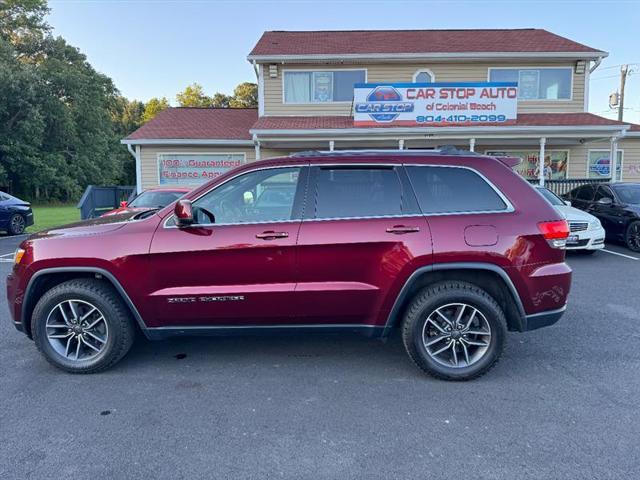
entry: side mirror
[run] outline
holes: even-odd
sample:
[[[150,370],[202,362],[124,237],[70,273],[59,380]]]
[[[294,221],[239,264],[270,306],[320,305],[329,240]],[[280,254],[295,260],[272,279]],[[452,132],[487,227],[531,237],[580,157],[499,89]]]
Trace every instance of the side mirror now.
[[[567,200],[564,201],[565,205],[569,206],[573,206],[572,205],[571,201]]]
[[[607,197],[603,197],[597,201],[598,204],[603,205],[610,205],[614,202],[613,201],[611,198]]]
[[[120,207],[123,208],[127,207],[128,203],[127,201],[121,201],[120,203]]]
[[[184,227],[192,225],[194,221],[193,209],[191,201],[186,199],[181,199],[176,202],[174,209],[174,214],[176,218],[176,223],[178,227]]]

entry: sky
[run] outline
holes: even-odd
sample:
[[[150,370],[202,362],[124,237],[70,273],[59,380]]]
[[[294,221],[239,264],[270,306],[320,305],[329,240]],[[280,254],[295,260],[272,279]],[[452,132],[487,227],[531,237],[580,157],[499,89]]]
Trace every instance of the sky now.
[[[391,1],[305,1],[238,1],[68,0],[49,0],[51,11],[48,19],[56,35],[60,35],[86,55],[95,68],[113,79],[118,89],[128,98],[145,101],[153,97],[167,97],[175,106],[175,94],[194,82],[201,83],[209,96],[218,91],[230,94],[235,86],[244,81],[256,82],[253,68],[245,59],[264,30],[410,29],[521,28],[542,28],[595,48],[609,52],[608,56],[591,76],[589,111],[615,119],[618,112],[609,109],[608,97],[619,85],[621,64],[629,64],[632,72],[627,81],[624,120],[640,123],[640,0],[613,1],[513,0]]]

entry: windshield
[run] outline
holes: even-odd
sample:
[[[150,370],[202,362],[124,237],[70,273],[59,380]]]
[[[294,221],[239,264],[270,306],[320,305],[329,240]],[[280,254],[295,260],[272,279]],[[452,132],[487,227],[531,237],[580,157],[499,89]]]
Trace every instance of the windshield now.
[[[619,185],[615,186],[615,190],[618,195],[620,199],[623,203],[634,204],[640,204],[640,185]]]
[[[142,193],[131,202],[128,206],[134,208],[162,208],[184,195],[184,192],[166,191],[148,191]]]
[[[553,205],[556,206],[560,206],[565,205],[564,201],[561,199],[555,194],[549,190],[545,188],[540,187],[536,187],[536,190],[548,201]]]

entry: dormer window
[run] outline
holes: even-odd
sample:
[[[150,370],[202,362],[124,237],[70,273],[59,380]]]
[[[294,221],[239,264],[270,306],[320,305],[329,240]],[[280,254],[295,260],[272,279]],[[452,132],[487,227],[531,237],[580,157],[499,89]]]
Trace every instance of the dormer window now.
[[[422,69],[415,72],[413,76],[413,83],[433,83],[435,80],[435,76],[431,70],[426,69]]]

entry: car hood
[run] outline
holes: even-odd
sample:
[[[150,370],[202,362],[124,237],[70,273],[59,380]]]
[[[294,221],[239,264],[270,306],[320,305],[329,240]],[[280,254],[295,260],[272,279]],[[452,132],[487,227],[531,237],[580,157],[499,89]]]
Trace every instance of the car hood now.
[[[36,239],[49,237],[68,236],[82,236],[99,235],[119,229],[126,225],[135,216],[140,212],[128,212],[126,213],[99,217],[41,231],[31,236],[30,239]]]
[[[103,216],[107,216],[118,215],[126,213],[135,213],[143,211],[150,210],[150,208],[146,207],[139,208],[135,207],[120,207],[120,208],[109,211],[101,215]]]
[[[563,216],[567,221],[583,221],[590,222],[596,220],[596,217],[586,212],[570,206],[566,205],[560,205],[555,207]]]

